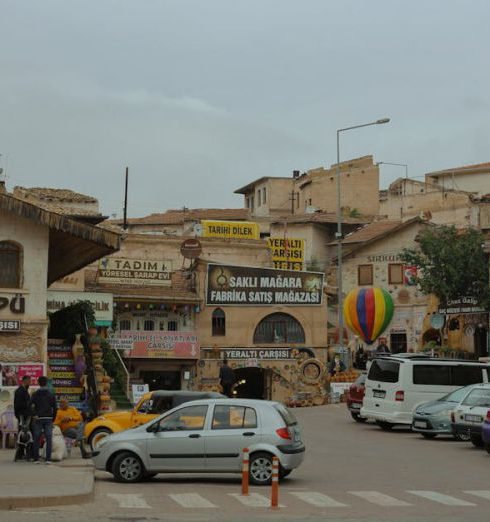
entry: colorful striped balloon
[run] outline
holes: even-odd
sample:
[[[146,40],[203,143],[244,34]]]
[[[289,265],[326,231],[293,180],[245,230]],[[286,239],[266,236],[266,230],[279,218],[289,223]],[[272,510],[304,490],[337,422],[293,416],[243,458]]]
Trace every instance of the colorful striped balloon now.
[[[387,291],[378,287],[371,288],[358,288],[350,291],[347,295],[344,301],[343,311],[345,322],[349,328],[363,339],[367,344],[371,344],[380,336],[390,323],[393,316],[394,308],[393,300]]]

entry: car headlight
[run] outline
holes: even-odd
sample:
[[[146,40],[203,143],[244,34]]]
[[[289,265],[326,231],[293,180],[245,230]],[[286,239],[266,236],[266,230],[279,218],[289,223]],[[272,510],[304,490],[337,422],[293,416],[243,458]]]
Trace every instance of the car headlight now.
[[[100,450],[108,441],[109,436],[106,436],[98,440],[97,442],[96,447],[97,450]]]

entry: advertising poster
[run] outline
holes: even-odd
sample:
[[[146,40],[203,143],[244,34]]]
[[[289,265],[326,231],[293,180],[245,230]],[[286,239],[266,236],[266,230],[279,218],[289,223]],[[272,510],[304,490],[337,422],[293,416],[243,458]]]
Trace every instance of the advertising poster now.
[[[322,301],[324,273],[304,272],[237,266],[209,264],[207,275],[206,304],[211,306],[242,305],[265,306],[276,304],[295,306],[305,306],[320,305]]]
[[[274,269],[300,270],[301,271],[304,267],[304,258],[305,242],[303,239],[295,238],[283,238],[268,238],[267,240],[269,248],[271,252],[271,257]]]
[[[149,385],[147,384],[133,384],[132,387],[132,392],[133,404],[137,404],[143,396],[144,394],[149,392]]]
[[[168,260],[157,260],[139,259],[116,257],[105,257],[100,260],[97,275],[98,282],[105,283],[109,283],[139,285],[147,286],[148,285],[171,285],[172,262]]]
[[[31,377],[33,385],[37,385],[37,380],[40,376],[45,375],[44,365],[39,363],[7,363],[5,364],[0,364],[0,386],[5,387],[12,386],[16,387],[21,383],[21,379],[26,375]]]
[[[202,237],[220,238],[227,239],[253,239],[257,240],[260,239],[260,235],[259,224],[251,222],[229,221],[221,221],[201,220]]]
[[[119,332],[119,334],[108,339],[112,347],[125,350],[125,356],[131,358],[167,358],[198,359],[200,355],[200,345],[196,333],[190,332],[158,331],[133,331],[129,330]]]

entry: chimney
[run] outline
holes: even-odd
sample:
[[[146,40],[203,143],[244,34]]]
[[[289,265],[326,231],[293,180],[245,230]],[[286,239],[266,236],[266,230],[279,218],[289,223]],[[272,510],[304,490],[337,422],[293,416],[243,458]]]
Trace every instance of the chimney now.
[[[293,170],[293,177],[294,179],[298,179],[300,176],[300,171],[298,170]]]
[[[6,194],[6,186],[5,179],[2,179],[3,169],[4,168],[0,168],[0,194]]]

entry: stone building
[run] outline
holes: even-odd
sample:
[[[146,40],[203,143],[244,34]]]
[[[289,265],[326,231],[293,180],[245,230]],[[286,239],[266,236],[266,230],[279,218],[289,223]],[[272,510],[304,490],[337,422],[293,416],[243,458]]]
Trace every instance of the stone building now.
[[[477,164],[431,172],[425,175],[425,180],[427,184],[435,184],[445,191],[451,190],[454,191],[463,191],[471,193],[476,196],[484,196],[490,194],[490,162]]]

